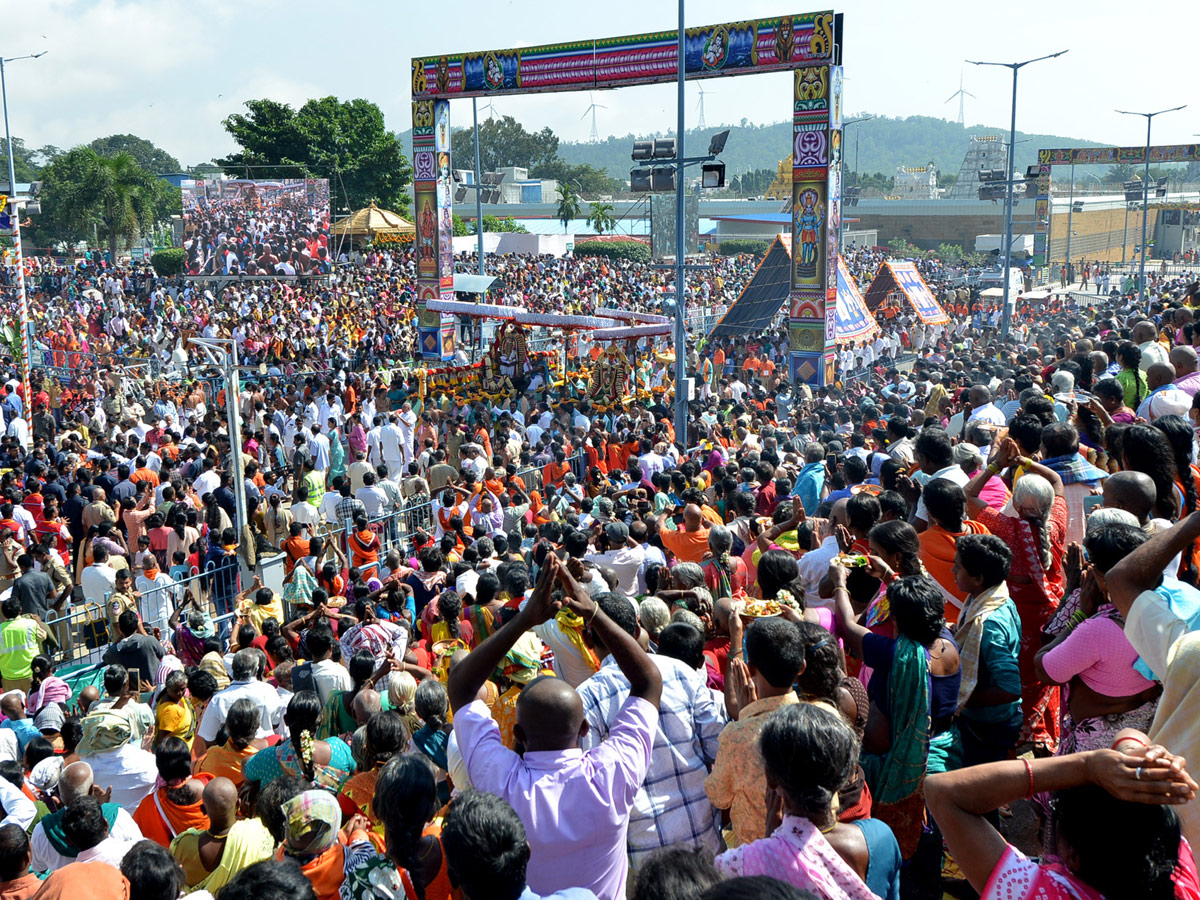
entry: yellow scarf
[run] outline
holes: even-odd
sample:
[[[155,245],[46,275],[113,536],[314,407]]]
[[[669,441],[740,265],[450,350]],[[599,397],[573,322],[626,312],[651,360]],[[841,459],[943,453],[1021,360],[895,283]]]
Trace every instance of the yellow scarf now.
[[[589,664],[594,672],[600,670],[600,662],[593,651],[584,640],[582,632],[585,623],[583,619],[568,609],[562,609],[555,615],[555,620],[559,625],[564,636],[578,652],[584,661]]]
[[[995,586],[985,590],[967,600],[960,614],[954,639],[960,648],[961,679],[956,709],[961,713],[978,683],[978,670],[982,636],[987,618],[1002,607],[1010,598],[1008,587],[1004,581]]]

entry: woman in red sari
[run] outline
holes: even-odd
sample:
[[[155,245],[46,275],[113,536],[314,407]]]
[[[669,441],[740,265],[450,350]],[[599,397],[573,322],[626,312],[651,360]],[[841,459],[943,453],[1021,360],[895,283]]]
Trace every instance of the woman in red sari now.
[[[1008,586],[1021,619],[1022,635],[1019,657],[1024,723],[1020,739],[1051,755],[1056,751],[1059,735],[1059,688],[1039,681],[1033,661],[1042,644],[1042,634],[1064,593],[1065,540],[1068,516],[1062,480],[1056,472],[1022,456],[1014,440],[1005,438],[989,462],[964,488],[971,516],[1010,546],[1013,556]],[[1028,472],[1015,483],[1012,502],[1017,515],[1011,517],[987,506],[978,497],[986,482],[1003,469],[1019,464]]]

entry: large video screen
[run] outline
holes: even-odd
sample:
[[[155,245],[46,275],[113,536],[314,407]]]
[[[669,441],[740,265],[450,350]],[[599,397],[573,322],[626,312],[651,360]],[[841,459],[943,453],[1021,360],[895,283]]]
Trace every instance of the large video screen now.
[[[329,182],[325,179],[252,180],[246,179],[200,179],[184,181],[181,185],[184,228],[183,245],[186,252],[186,273],[193,276],[295,276],[325,274],[331,270]]]

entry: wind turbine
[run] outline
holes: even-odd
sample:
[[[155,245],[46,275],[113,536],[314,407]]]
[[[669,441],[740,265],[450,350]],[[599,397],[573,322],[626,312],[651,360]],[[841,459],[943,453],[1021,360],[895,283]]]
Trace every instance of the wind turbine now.
[[[486,104],[483,108],[487,113],[487,118],[490,122],[494,117],[495,113],[493,101],[490,98]]]
[[[959,123],[965,127],[964,106],[964,97],[968,96],[975,99],[975,95],[965,91],[963,87],[963,78],[961,70],[960,73],[960,89],[953,94],[944,102],[948,103],[957,97],[959,100]]]
[[[706,92],[702,84],[697,86],[699,93],[698,110],[699,110],[696,128],[703,131],[706,127],[704,108],[704,98],[706,93],[714,92],[710,90]]]
[[[603,108],[607,108],[606,106],[594,103],[594,94],[588,94],[592,101],[580,119],[587,117],[590,112],[592,119],[590,138],[590,142],[594,144],[599,142],[599,138],[596,117],[596,109]]]

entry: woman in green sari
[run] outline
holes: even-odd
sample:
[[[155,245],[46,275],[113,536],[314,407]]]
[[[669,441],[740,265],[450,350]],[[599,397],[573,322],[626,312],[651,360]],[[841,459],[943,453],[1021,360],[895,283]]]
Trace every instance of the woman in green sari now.
[[[246,781],[256,783],[259,790],[282,776],[300,777],[315,787],[337,794],[356,767],[350,747],[338,737],[323,739],[313,736],[320,715],[321,705],[318,695],[310,690],[295,693],[288,705],[284,720],[290,735],[275,746],[261,750],[248,760],[242,770]]]
[[[893,830],[905,859],[913,857],[921,838],[925,810],[923,784],[927,770],[944,770],[946,749],[954,740],[953,720],[961,675],[958,651],[945,626],[943,591],[926,576],[896,577],[880,559],[871,556],[870,573],[888,583],[888,601],[896,629],[896,638],[875,634],[859,623],[846,588],[847,569],[835,562],[830,569],[839,632],[847,650],[872,670],[866,686],[870,703],[861,761],[872,796],[872,815],[886,822]]]
[[[354,687],[350,690],[335,690],[330,693],[321,712],[320,721],[316,734],[316,738],[325,739],[352,734],[361,724],[355,719],[353,706],[355,698],[362,689],[371,685],[376,668],[374,656],[368,650],[358,650],[351,659],[347,667]]]
[[[346,469],[346,451],[342,433],[335,419],[329,419],[329,430],[328,437],[330,444],[330,470],[328,474],[328,483],[332,483],[333,479],[345,475]]]

